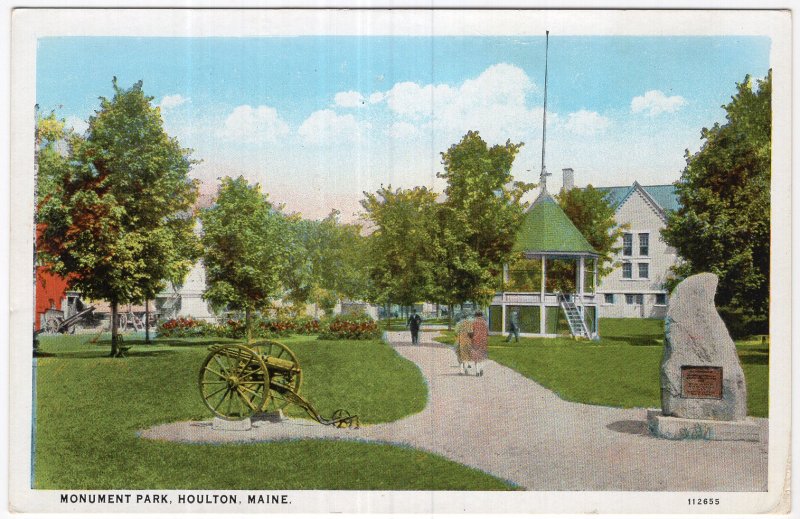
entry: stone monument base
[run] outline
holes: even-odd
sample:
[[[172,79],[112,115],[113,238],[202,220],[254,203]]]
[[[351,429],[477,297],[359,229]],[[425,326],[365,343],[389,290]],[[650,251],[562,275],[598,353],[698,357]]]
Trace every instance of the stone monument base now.
[[[247,418],[242,420],[226,420],[218,417],[214,417],[212,423],[212,429],[222,431],[249,431],[252,427],[251,419]]]
[[[697,439],[731,441],[751,441],[756,442],[760,441],[760,432],[758,424],[754,420],[747,419],[740,421],[723,421],[696,419],[682,418],[663,415],[660,409],[648,409],[647,414],[647,421],[650,432],[657,437],[676,440],[689,439]]]

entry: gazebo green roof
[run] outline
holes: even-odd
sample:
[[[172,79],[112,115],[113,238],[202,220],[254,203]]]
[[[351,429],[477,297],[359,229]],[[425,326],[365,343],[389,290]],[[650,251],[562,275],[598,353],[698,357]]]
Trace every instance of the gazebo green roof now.
[[[517,235],[513,251],[517,252],[536,253],[564,253],[572,255],[597,255],[597,253],[556,202],[547,192],[543,191],[523,217],[523,221]]]

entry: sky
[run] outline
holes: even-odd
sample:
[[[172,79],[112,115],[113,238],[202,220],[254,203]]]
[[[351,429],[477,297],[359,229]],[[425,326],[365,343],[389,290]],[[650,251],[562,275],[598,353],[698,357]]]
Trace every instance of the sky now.
[[[468,130],[477,130],[488,143],[525,142],[511,169],[515,179],[536,183],[541,167],[545,37],[400,37],[304,36],[247,38],[77,37],[41,38],[38,43],[36,99],[43,112],[53,110],[78,132],[85,132],[87,120],[99,106],[99,96],[112,97],[112,76],[125,88],[142,79],[145,93],[160,107],[166,130],[200,161],[191,174],[203,182],[202,192],[212,193],[219,177],[241,175],[261,184],[272,200],[309,218],[322,218],[335,207],[346,221],[354,219],[364,192],[386,186],[407,188],[422,184],[443,192],[440,153],[459,141]],[[770,38],[749,36],[705,37],[553,36],[549,39],[546,162],[549,191],[560,189],[562,168],[574,168],[576,185],[670,184],[678,179],[685,164],[685,150],[698,151],[701,129],[725,120],[724,105],[747,74],[764,78],[769,68]]]

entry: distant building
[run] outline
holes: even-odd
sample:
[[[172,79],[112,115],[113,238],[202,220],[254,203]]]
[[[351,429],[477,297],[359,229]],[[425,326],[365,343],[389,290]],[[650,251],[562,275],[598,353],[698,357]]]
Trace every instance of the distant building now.
[[[202,299],[203,293],[206,289],[206,274],[204,264],[199,260],[191,269],[182,285],[176,286],[170,283],[165,290],[156,295],[155,306],[160,319],[168,319],[180,317],[189,317],[210,322],[216,322],[218,317],[209,303]]]
[[[615,217],[618,224],[628,224],[628,228],[616,246],[622,248],[613,260],[620,265],[600,281],[597,291],[599,302],[599,313],[602,317],[664,318],[669,295],[664,286],[670,268],[678,262],[677,251],[662,240],[661,231],[666,225],[668,213],[679,209],[679,203],[674,185],[657,185],[643,186],[636,182],[630,186],[596,188],[607,192],[607,198],[616,209]]]

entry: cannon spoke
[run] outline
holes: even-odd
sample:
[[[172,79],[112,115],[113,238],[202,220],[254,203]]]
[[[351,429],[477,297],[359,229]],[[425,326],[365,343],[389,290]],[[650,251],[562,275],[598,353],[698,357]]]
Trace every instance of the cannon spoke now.
[[[222,405],[230,391],[230,388],[226,387],[226,391],[225,392],[222,396],[220,400],[217,404],[217,405],[213,407],[214,412],[215,411]]]
[[[222,380],[224,380],[226,376],[214,370],[207,366],[205,366],[205,370],[214,374],[218,376]]]
[[[251,410],[255,412],[257,410],[252,401],[244,394],[242,385],[236,388],[239,396],[242,401],[247,404],[247,405]]]

